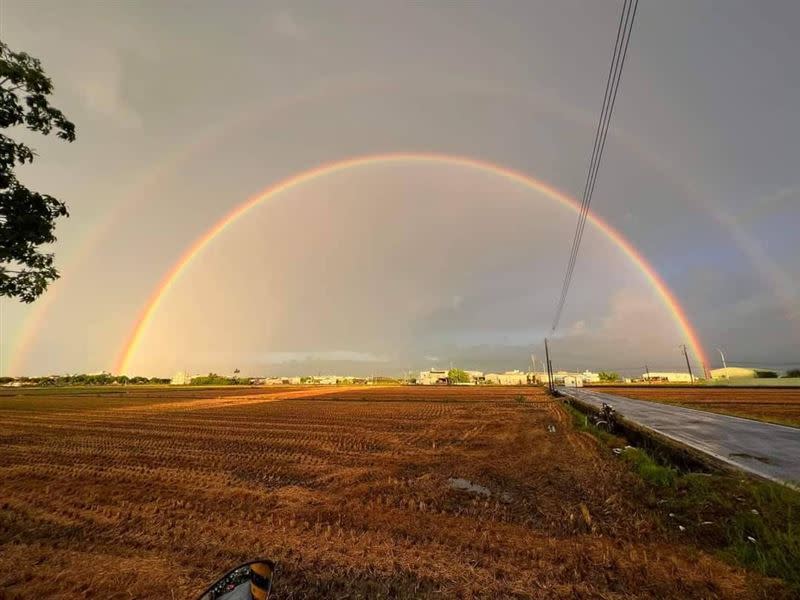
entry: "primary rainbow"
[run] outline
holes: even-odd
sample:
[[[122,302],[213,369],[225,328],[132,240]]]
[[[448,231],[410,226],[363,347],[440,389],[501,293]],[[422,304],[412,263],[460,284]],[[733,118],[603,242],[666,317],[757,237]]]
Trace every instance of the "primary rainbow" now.
[[[164,298],[186,268],[212,240],[246,213],[263,202],[297,186],[323,176],[359,167],[397,162],[410,162],[437,163],[486,171],[541,193],[578,212],[580,208],[579,202],[548,184],[515,170],[472,158],[432,153],[391,153],[358,157],[323,164],[275,183],[237,206],[192,243],[162,278],[144,306],[122,348],[114,368],[115,373],[126,373],[149,324]],[[648,261],[617,230],[591,212],[587,219],[621,249],[640,270],[670,312],[676,324],[686,337],[686,341],[701,364],[707,365],[708,361],[697,333],[673,293]]]

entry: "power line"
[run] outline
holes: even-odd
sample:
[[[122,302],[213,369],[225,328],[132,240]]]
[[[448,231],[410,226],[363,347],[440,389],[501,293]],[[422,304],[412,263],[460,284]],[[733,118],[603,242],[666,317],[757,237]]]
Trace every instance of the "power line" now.
[[[624,64],[638,0],[629,1],[625,0],[620,18],[612,62],[609,71],[602,109],[597,129],[580,211],[567,268],[562,286],[562,290],[553,324],[553,332],[557,328],[563,309],[571,282],[584,229],[605,144],[608,129]]]
[[[552,328],[552,332],[556,330],[565,304],[582,238],[606,141],[609,126],[620,82],[638,4],[638,0],[624,0],[611,64],[608,75],[600,117],[596,133],[577,223],[570,254]]]
[[[592,172],[597,155],[604,117],[606,112],[618,57],[627,1],[625,0],[623,11],[620,16],[611,64],[609,68],[601,111],[601,115],[597,125],[589,167],[589,174]],[[576,259],[578,242],[582,224],[587,210],[587,196],[590,179],[590,174],[587,178],[582,196],[578,219],[563,283],[561,297],[558,304],[556,320],[552,329],[555,330],[565,298],[567,283],[571,275],[572,268]]]

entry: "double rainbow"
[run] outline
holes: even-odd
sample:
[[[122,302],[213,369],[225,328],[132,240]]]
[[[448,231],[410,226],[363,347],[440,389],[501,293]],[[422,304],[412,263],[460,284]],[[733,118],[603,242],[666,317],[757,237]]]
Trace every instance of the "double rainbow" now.
[[[326,163],[279,181],[240,204],[224,216],[190,245],[162,278],[142,309],[118,356],[114,369],[115,373],[127,373],[131,362],[139,347],[150,322],[166,296],[185,270],[217,236],[252,209],[266,201],[303,184],[328,175],[352,169],[392,163],[429,163],[456,166],[492,173],[497,176],[543,194],[576,212],[580,210],[579,202],[552,186],[515,170],[472,158],[432,153],[392,153],[358,157]],[[705,366],[708,362],[698,335],[675,296],[649,262],[613,227],[595,215],[590,213],[587,220],[622,250],[642,273],[670,313],[696,358]]]

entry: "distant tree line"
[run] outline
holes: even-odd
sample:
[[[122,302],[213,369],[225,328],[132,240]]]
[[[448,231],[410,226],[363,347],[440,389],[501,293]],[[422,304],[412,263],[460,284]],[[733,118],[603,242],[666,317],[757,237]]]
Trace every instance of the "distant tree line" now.
[[[203,376],[194,376],[191,380],[191,385],[203,386],[218,385],[238,385],[249,384],[250,382],[249,378],[238,377],[238,368],[235,372],[234,377],[227,377],[213,373]]]
[[[599,374],[599,379],[603,382],[614,382],[621,381],[620,375],[616,372],[611,372],[601,371]]]
[[[758,378],[800,378],[800,369],[790,369],[785,372],[781,375],[776,371],[771,370],[755,369],[755,377]]]
[[[165,378],[136,376],[132,377],[121,375],[117,376],[106,373],[99,374],[84,374],[60,375],[37,377],[0,377],[0,386],[15,383],[28,386],[83,386],[126,385],[157,384],[168,384],[171,379]]]

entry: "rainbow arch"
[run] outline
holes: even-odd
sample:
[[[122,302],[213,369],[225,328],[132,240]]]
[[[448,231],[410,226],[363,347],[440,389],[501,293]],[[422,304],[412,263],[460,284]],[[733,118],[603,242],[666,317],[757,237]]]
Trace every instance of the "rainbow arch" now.
[[[121,349],[113,369],[114,373],[126,373],[151,320],[165,297],[184,271],[201,253],[208,244],[245,214],[262,203],[298,186],[324,176],[351,169],[390,163],[436,163],[473,169],[488,172],[543,194],[576,212],[580,211],[580,205],[576,200],[547,183],[515,170],[478,159],[453,155],[430,153],[389,153],[363,156],[325,163],[279,181],[241,203],[225,215],[193,242],[163,276],[143,307]],[[590,213],[586,219],[623,251],[643,274],[669,311],[696,358],[702,365],[707,365],[708,361],[698,335],[676,297],[645,257],[619,232],[595,214]]]

